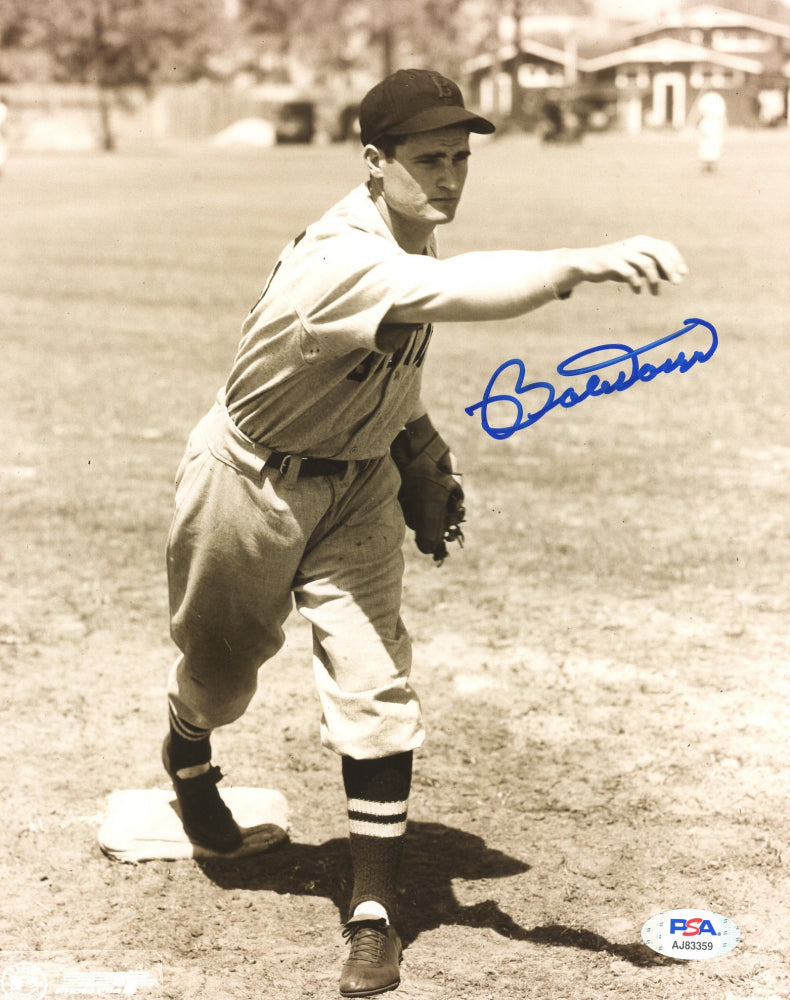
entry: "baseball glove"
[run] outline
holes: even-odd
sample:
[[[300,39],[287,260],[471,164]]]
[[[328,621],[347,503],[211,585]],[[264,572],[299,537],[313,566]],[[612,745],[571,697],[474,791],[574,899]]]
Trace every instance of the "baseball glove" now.
[[[421,552],[432,555],[435,562],[441,564],[448,555],[447,542],[457,542],[462,546],[464,538],[461,525],[465,519],[464,494],[458,478],[453,473],[449,448],[432,425],[428,416],[424,415],[408,425],[395,439],[391,446],[391,455],[401,474],[401,485],[398,496],[407,526],[414,531],[416,544]]]

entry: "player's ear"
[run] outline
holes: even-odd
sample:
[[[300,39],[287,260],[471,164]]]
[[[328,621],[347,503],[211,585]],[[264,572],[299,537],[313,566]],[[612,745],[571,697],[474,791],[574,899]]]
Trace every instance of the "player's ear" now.
[[[368,144],[364,147],[363,154],[363,158],[367,166],[371,178],[380,179],[382,175],[381,165],[384,158],[382,151],[373,144]]]

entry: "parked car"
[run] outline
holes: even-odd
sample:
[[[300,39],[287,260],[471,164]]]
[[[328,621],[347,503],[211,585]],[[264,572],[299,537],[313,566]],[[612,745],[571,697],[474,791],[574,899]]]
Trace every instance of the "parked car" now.
[[[313,102],[305,100],[286,101],[278,108],[275,120],[276,137],[278,143],[311,143],[315,133],[315,106]]]

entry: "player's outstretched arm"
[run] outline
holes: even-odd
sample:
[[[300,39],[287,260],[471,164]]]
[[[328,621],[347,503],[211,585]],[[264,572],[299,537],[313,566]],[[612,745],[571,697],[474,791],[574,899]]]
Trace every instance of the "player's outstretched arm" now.
[[[555,263],[560,272],[555,279],[555,285],[561,293],[569,292],[574,286],[584,281],[593,282],[613,281],[627,283],[637,294],[646,286],[652,294],[658,294],[661,280],[678,285],[688,272],[685,262],[676,247],[669,242],[646,236],[638,236],[598,247],[579,249],[566,249],[559,252]]]
[[[580,283],[613,281],[627,283],[636,293],[646,286],[655,295],[662,280],[678,284],[688,272],[682,256],[672,243],[646,236],[636,237],[596,247],[547,251],[485,251],[471,252],[440,260],[418,255],[404,255],[398,260],[400,293],[385,317],[388,323],[469,322],[512,318],[529,312],[557,298],[564,298]]]

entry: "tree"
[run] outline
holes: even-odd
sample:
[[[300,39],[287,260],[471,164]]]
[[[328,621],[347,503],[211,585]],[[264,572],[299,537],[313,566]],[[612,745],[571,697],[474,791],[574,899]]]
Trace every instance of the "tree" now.
[[[17,46],[23,38],[25,27],[27,5],[24,0],[0,0],[0,50]]]
[[[124,88],[141,87],[148,95],[162,79],[190,79],[198,75],[223,22],[221,0],[22,0],[2,0],[0,31],[20,48],[46,51],[52,79],[92,84],[97,88],[103,145],[108,151],[116,147],[111,118],[112,105],[122,100]]]
[[[293,57],[313,68],[318,78],[326,73],[366,64],[372,75],[385,75],[405,64],[433,67],[450,75],[458,75],[465,60],[496,43],[500,19],[539,13],[583,15],[590,12],[591,0],[423,0],[238,0],[239,24],[248,35],[277,50],[283,58]]]
[[[430,65],[449,73],[454,72],[488,33],[497,7],[497,0],[239,0],[239,22],[245,32],[270,48],[275,46],[283,58],[292,57],[312,67],[319,79],[326,73],[362,66],[368,68],[372,75],[385,75],[398,67],[406,57],[415,65]]]

